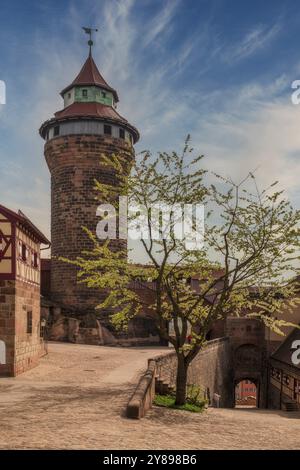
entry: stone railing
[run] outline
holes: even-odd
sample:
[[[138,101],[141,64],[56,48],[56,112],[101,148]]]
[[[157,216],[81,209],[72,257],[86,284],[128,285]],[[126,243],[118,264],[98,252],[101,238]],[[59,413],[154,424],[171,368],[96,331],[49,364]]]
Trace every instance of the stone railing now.
[[[126,414],[128,418],[132,418],[139,419],[145,416],[146,412],[151,408],[152,404],[155,394],[155,383],[156,367],[156,363],[155,359],[150,359],[148,362],[148,367],[147,371],[143,374],[127,406]]]

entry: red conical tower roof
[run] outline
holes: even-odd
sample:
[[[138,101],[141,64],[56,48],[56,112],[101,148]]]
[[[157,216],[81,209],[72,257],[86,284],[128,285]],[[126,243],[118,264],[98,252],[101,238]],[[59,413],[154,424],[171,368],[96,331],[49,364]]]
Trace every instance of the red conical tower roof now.
[[[116,102],[119,101],[117,93],[113,88],[109,86],[100,73],[90,53],[87,59],[79,73],[73,82],[68,86],[62,90],[61,95],[63,95],[70,89],[74,86],[78,85],[79,86],[98,86],[109,91],[113,93]]]

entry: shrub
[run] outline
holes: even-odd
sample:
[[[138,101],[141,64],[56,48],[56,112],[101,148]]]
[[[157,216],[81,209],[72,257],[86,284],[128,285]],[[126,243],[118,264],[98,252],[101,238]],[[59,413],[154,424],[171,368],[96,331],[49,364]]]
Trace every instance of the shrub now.
[[[176,409],[193,412],[202,412],[205,406],[205,401],[200,402],[200,401],[196,404],[189,401],[187,401],[184,405],[180,405],[180,406],[175,405],[175,396],[169,395],[156,395],[154,399],[154,404],[161,407],[164,407]]]

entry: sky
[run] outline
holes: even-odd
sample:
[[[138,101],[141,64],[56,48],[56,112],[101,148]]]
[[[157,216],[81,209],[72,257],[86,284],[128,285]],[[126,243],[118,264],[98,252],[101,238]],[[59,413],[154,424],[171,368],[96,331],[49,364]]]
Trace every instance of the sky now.
[[[50,176],[43,154],[43,142],[38,133],[39,126],[64,106],[59,92],[75,78],[87,56],[87,37],[82,30],[82,26],[98,27],[93,56],[103,76],[118,92],[120,99],[118,111],[140,130],[141,138],[135,150],[181,150],[186,134],[191,134],[193,146],[198,153],[205,155],[204,164],[208,169],[231,177],[237,182],[254,169],[262,187],[279,180],[295,207],[300,207],[300,105],[294,105],[291,100],[291,82],[300,78],[300,3],[293,0],[144,0],[26,0],[0,0],[0,79],[6,82],[7,103],[0,106],[0,203],[14,210],[21,208],[46,235],[50,236]]]

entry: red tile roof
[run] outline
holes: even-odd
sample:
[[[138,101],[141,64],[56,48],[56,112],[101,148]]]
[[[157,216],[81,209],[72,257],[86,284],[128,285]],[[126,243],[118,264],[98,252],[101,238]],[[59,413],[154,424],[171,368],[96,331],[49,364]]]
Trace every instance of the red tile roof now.
[[[116,102],[119,101],[117,93],[113,88],[109,86],[100,73],[91,55],[90,54],[78,75],[73,82],[62,91],[61,94],[62,95],[75,85],[82,86],[98,86],[107,90],[113,93]]]
[[[78,116],[83,117],[102,117],[117,120],[125,123],[129,122],[126,119],[119,115],[115,109],[110,106],[105,105],[98,103],[83,103],[75,102],[62,110],[55,113],[55,118],[65,118]]]
[[[15,212],[10,209],[9,209],[2,205],[0,205],[0,213],[4,214],[8,219],[18,223],[21,226],[27,229],[31,234],[37,238],[39,242],[43,244],[50,245],[50,241],[43,234],[30,220],[26,215],[19,210],[18,213]]]

